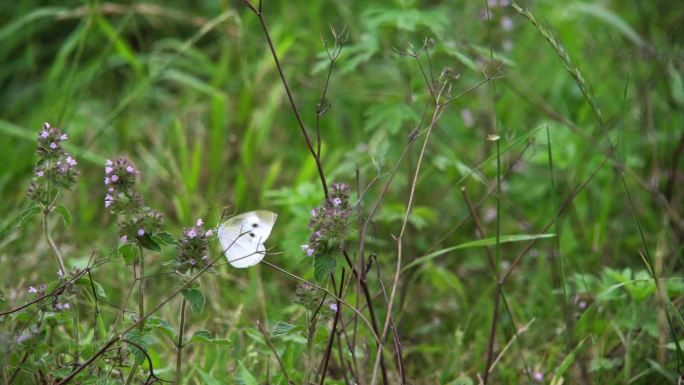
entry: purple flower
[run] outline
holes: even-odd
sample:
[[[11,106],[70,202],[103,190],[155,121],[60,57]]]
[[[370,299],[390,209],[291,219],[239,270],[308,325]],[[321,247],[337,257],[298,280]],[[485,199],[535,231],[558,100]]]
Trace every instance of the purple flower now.
[[[64,275],[61,270],[58,270],[57,272],[57,276],[60,278],[62,278]]]
[[[209,257],[208,255],[205,255],[202,257],[202,261],[207,262],[209,261]]]
[[[187,237],[191,239],[195,238],[197,234],[195,230],[193,229],[189,229],[187,233]]]
[[[49,134],[50,133],[46,130],[44,130],[40,133],[40,137],[46,139],[44,138],[48,138]]]
[[[342,201],[339,197],[335,197],[337,198],[334,198],[332,202],[333,204],[333,206],[338,207],[340,204],[341,206]]]
[[[585,301],[581,301],[578,303],[578,307],[581,309],[585,309],[587,307],[587,303]]]
[[[196,264],[196,263],[195,259],[192,258],[188,261],[190,265],[195,266]]]
[[[43,177],[45,175],[43,171],[39,170],[36,173],[37,176],[39,177]]]
[[[128,166],[126,169],[127,172],[132,174],[136,173],[136,169],[131,166]]]
[[[511,18],[506,16],[503,16],[501,20],[501,25],[504,30],[509,31],[513,29],[514,25],[514,24]]]
[[[77,165],[77,161],[70,156],[69,155],[66,159],[67,164],[72,167]]]
[[[120,242],[126,244],[128,242],[128,238],[127,235],[123,235],[122,237],[121,235]]]
[[[38,291],[35,287],[31,286],[29,286],[28,292],[31,293],[38,293]]]
[[[58,310],[62,310],[64,306],[62,303],[57,303],[55,306],[56,309]]]
[[[113,164],[114,163],[110,160],[108,158],[105,162],[105,165],[108,166],[112,166]]]
[[[113,174],[110,178],[111,178],[111,181],[115,183],[116,182],[120,179],[119,178],[117,175]]]
[[[211,237],[213,235],[213,231],[210,229],[205,232],[205,237]]]
[[[311,216],[313,217],[317,217],[318,213],[318,210],[315,208],[311,210]]]
[[[68,303],[64,303],[63,305],[63,309],[70,309],[70,304]]]
[[[203,225],[204,223],[202,219],[201,218],[197,220],[196,225],[198,227]]]
[[[300,247],[302,251],[307,251],[305,250],[309,249],[309,245],[308,244],[304,244],[300,246]]]
[[[137,235],[140,237],[144,235],[145,234],[145,230],[141,228],[139,230],[138,228]]]
[[[105,200],[105,208],[109,208],[113,203],[113,202],[109,200]]]
[[[60,141],[65,141],[69,138],[68,137],[66,133],[64,135],[63,133],[60,137]]]
[[[109,177],[105,177],[104,180],[104,184],[107,185],[110,183],[110,179]]]
[[[338,305],[335,303],[331,303],[329,306],[332,311],[334,312],[338,312]]]
[[[108,166],[106,167],[105,168],[105,173],[108,175],[112,173],[113,169],[112,167]]]
[[[315,253],[315,249],[311,248],[308,248],[306,251],[307,256],[311,256]]]
[[[540,371],[535,371],[533,374],[533,379],[538,382],[542,382],[544,380],[544,376],[543,373],[539,372]]]
[[[56,143],[54,143],[54,142],[50,144],[50,148],[55,149],[58,147]]]

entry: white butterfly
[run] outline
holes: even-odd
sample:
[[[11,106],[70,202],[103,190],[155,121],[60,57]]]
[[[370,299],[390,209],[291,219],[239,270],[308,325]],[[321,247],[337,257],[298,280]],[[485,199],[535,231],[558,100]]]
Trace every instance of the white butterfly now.
[[[273,228],[278,214],[269,211],[261,210],[240,214],[229,219],[218,227],[217,232],[220,243],[229,263],[234,267],[239,268],[244,268],[253,266],[259,263],[265,257],[265,250],[264,243],[269,236]]]

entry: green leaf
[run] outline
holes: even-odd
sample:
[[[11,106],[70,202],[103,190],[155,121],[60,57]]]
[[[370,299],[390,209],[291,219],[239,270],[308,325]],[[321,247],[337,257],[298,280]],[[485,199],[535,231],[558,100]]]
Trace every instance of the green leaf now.
[[[181,291],[182,294],[185,298],[190,304],[192,308],[194,313],[198,314],[202,312],[203,309],[206,302],[206,299],[202,291],[196,288],[192,288],[190,289],[186,288]]]
[[[60,204],[60,205],[56,206],[54,210],[55,212],[60,214],[64,222],[65,226],[69,226],[71,223],[72,219],[72,215],[69,209],[65,206]]]
[[[460,249],[469,248],[489,246],[496,244],[496,237],[491,237],[457,245],[436,251],[420,258],[405,266],[402,270],[402,272],[411,268],[425,263],[449,252]],[[528,234],[506,235],[500,236],[499,244],[508,243],[554,237],[556,234],[549,233],[547,234]]]
[[[173,340],[175,339],[175,331],[167,321],[163,319],[158,317],[153,316],[149,317],[144,326],[161,331],[162,333],[166,335]]]
[[[565,372],[574,361],[578,351],[581,349],[586,339],[581,340],[577,345],[570,354],[568,354],[558,367],[551,381],[551,384],[562,384],[562,377]]]
[[[35,205],[34,205],[22,211],[20,215],[18,220],[18,224],[19,226],[23,226],[31,217],[40,213],[41,213],[41,210],[39,206]]]
[[[251,373],[244,365],[242,361],[238,361],[239,367],[239,380],[245,385],[258,385],[258,383],[256,379]]]
[[[138,242],[139,240],[140,245],[146,249],[157,252],[161,252],[161,248],[159,244],[153,240],[151,236],[147,233],[146,233],[142,236],[138,237]]]
[[[129,243],[122,245],[118,248],[118,252],[123,258],[126,264],[131,264],[136,262],[138,257],[138,248],[133,244]]]
[[[196,332],[195,332],[190,339],[190,342],[211,342],[213,341],[213,337],[212,333],[206,330],[200,330]]]
[[[202,378],[202,383],[208,385],[222,385],[227,384],[215,378],[208,373],[198,368],[196,368],[196,369]]]
[[[78,280],[77,284],[83,286],[91,294],[93,287],[94,287],[98,300],[106,299],[107,297],[103,287],[97,281],[92,281],[92,287],[91,284],[91,279],[87,277],[83,277]]]
[[[146,359],[145,353],[150,345],[154,344],[157,340],[153,335],[144,333],[139,330],[132,330],[126,334],[126,339],[138,345],[146,351],[143,351],[135,345],[130,344],[129,350],[133,353],[135,357],[135,361],[139,364],[143,363]]]
[[[643,38],[623,19],[617,14],[598,4],[591,4],[587,2],[577,2],[568,7],[568,8],[593,16],[601,20],[607,24],[613,27],[625,36],[629,40],[639,46],[645,45]]]
[[[174,245],[178,244],[178,243],[171,233],[167,232],[159,232],[153,236],[153,240],[161,244]]]
[[[314,276],[315,280],[321,282],[335,269],[336,265],[336,259],[329,255],[315,255],[313,265],[314,263]]]
[[[275,338],[281,336],[289,334],[290,332],[296,328],[296,325],[291,324],[283,322],[278,322],[274,327],[271,333],[271,336]]]

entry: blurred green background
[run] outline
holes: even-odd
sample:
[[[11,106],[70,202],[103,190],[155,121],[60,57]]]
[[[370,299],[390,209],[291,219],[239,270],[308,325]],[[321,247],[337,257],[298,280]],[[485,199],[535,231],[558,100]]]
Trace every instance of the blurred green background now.
[[[497,353],[514,337],[513,330],[528,325],[502,355],[494,370],[497,383],[526,383],[525,366],[544,374],[548,384],[563,361],[568,361],[566,383],[664,383],[676,377],[673,344],[641,255],[642,245],[620,178],[608,162],[599,167],[610,146],[583,94],[539,31],[505,2],[490,1],[491,21],[482,20],[486,1],[331,1],[265,1],[264,13],[296,101],[313,136],[315,109],[329,67],[322,40],[331,42],[330,27],[348,30],[348,40],[332,73],[328,93],[331,109],[321,118],[322,160],[329,180],[356,184],[355,169],[359,169],[365,211],[374,202],[430,99],[417,61],[397,52],[426,43],[431,56],[419,58],[429,77],[449,73],[454,96],[483,80],[483,68],[492,55],[501,65],[502,78],[485,85],[446,107],[429,143],[406,239],[408,263],[424,254],[478,238],[459,189],[464,186],[474,203],[484,199],[478,213],[489,237],[495,233],[496,201],[488,195],[496,178],[495,147],[485,141],[486,134],[500,134],[503,172],[501,234],[539,233],[554,217],[546,128],[551,136],[558,204],[598,170],[561,217],[559,243],[571,285],[576,351],[566,345],[555,239],[538,241],[504,287],[514,320],[501,315]],[[114,219],[104,210],[104,160],[126,154],[141,172],[140,188],[148,205],[166,214],[166,229],[176,234],[200,217],[215,226],[225,205],[235,210],[270,209],[280,215],[269,245],[279,253],[269,260],[310,280],[311,263],[298,248],[308,240],[308,212],[323,199],[314,162],[307,151],[257,19],[240,1],[0,1],[0,291],[10,304],[24,303],[26,286],[54,279],[56,268],[36,220],[17,227],[16,217],[28,203],[26,192],[36,162],[35,139],[44,121],[69,132],[69,151],[76,156],[82,171],[77,188],[63,198],[74,217],[68,228],[55,221],[55,238],[72,266],[83,266],[93,251],[104,256],[118,244]],[[521,2],[561,40],[595,94],[620,165],[627,166],[626,181],[657,269],[676,308],[683,304],[681,155],[684,144],[684,8],[675,1],[529,1]],[[409,377],[416,384],[475,384],[485,362],[494,287],[483,248],[449,252],[403,275],[396,315]],[[201,281],[209,296],[207,310],[190,319],[190,330],[204,328],[231,342],[227,345],[191,347],[188,354],[188,383],[232,383],[239,359],[262,382],[278,370],[254,327],[254,321],[300,323],[302,314],[292,302],[296,282],[263,266],[246,271],[224,267]],[[392,236],[399,232],[419,147],[415,146],[402,164],[373,224],[367,249],[375,254],[384,283],[389,285],[397,253]],[[94,273],[113,303],[121,303],[131,271],[119,260]],[[291,368],[297,368],[302,348],[299,336],[276,340]],[[177,284],[168,275],[148,284],[150,298],[160,298]],[[174,257],[173,248],[147,258],[151,274],[169,270],[160,263]],[[171,367],[172,346],[161,341],[154,349],[159,368]],[[502,247],[502,269],[518,255],[525,243],[510,243]],[[175,321],[177,309],[163,309],[162,317]],[[344,383],[338,369],[328,383]]]

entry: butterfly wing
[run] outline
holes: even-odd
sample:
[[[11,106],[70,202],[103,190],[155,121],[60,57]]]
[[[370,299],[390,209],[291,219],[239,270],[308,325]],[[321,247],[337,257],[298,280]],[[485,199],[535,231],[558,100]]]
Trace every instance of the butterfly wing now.
[[[241,214],[233,217],[226,221],[223,226],[227,228],[232,228],[245,233],[251,238],[262,243],[269,237],[277,218],[277,214],[264,210],[258,210]]]
[[[273,227],[277,218],[277,214],[269,211],[259,210],[238,215],[229,219],[218,228],[218,236],[223,250],[230,264],[235,267],[242,268],[253,266],[260,262],[265,257],[265,249],[263,242],[269,237]]]

